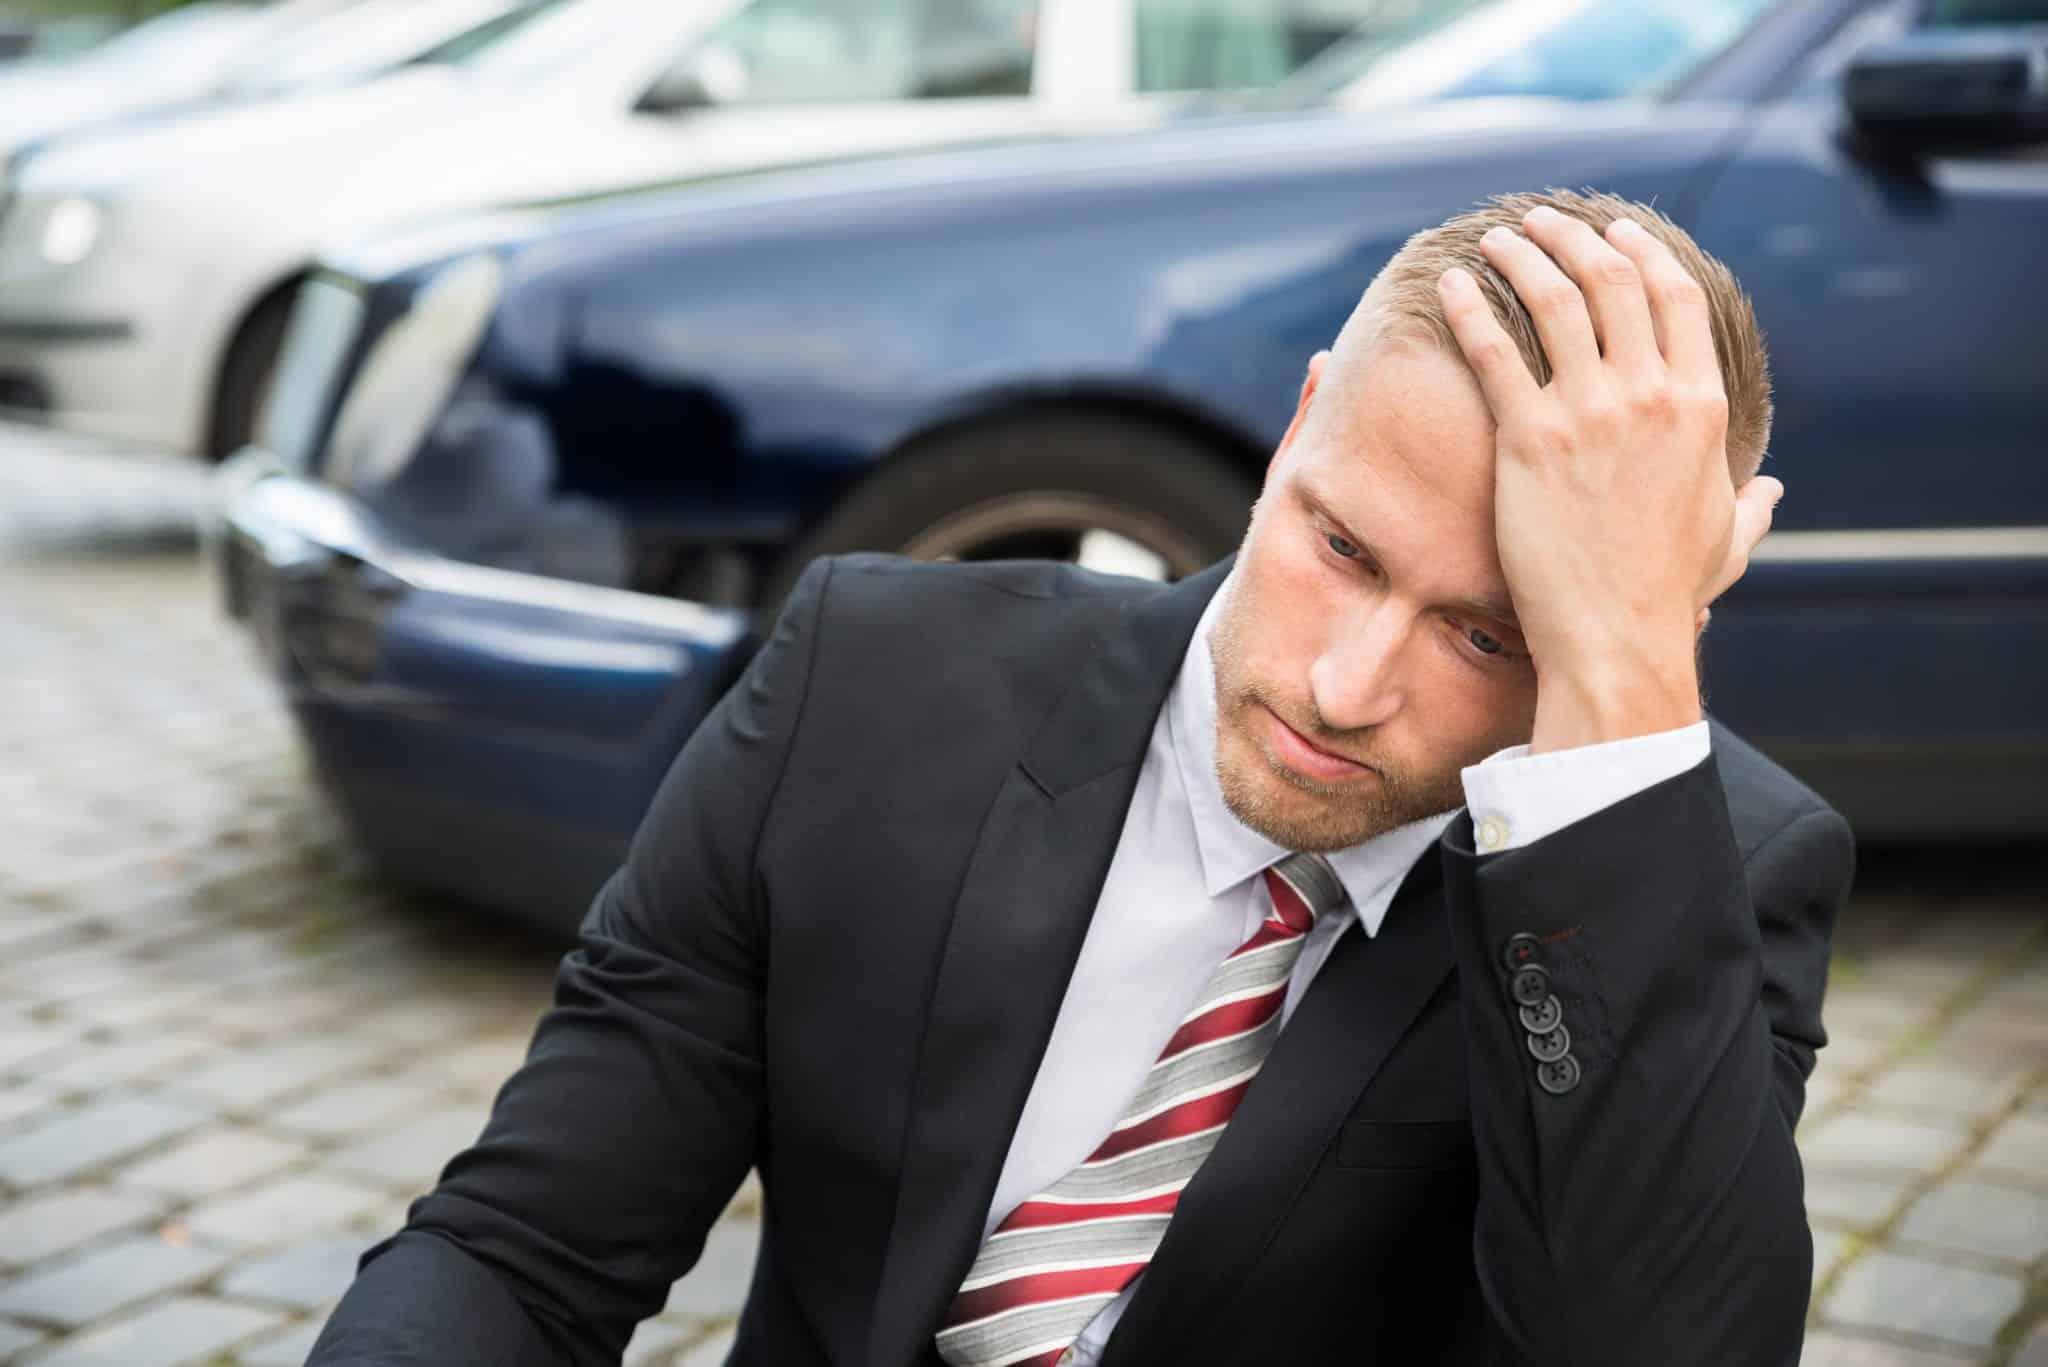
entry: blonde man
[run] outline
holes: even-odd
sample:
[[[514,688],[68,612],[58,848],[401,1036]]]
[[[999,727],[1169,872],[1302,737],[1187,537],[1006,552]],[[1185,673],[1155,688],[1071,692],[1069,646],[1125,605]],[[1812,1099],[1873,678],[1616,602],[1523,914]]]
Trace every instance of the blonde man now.
[[[923,565],[867,555],[820,561],[799,584],[766,647],[679,758],[621,870],[598,896],[527,1063],[503,1089],[488,1129],[364,1264],[312,1355],[315,1364],[608,1363],[697,1257],[706,1231],[749,1166],[762,1172],[765,1237],[730,1362],[1021,1367],[1203,1363],[1792,1365],[1798,1359],[1811,1260],[1793,1132],[1815,1054],[1828,934],[1853,864],[1843,820],[1700,710],[1693,647],[1708,605],[1742,573],[1782,487],[1757,471],[1770,425],[1765,361],[1750,309],[1727,274],[1649,208],[1594,195],[1508,198],[1415,237],[1384,270],[1307,379],[1237,555],[1173,587],[1146,586],[1050,565]]]

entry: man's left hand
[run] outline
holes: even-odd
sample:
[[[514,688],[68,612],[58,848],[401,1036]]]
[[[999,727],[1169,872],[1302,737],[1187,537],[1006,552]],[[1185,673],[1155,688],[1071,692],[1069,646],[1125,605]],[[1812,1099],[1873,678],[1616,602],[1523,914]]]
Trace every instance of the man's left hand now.
[[[1542,207],[1524,219],[1525,235],[1496,227],[1481,248],[1530,311],[1554,373],[1540,387],[1466,271],[1452,269],[1438,282],[1447,317],[1493,413],[1496,426],[1496,538],[1504,572],[1538,675],[1538,699],[1531,751],[1555,750],[1680,727],[1700,720],[1695,650],[1702,609],[1742,575],[1784,489],[1776,479],[1758,476],[1736,491],[1726,458],[1727,407],[1703,288],[1647,230],[1625,219],[1601,234],[1576,218]]]

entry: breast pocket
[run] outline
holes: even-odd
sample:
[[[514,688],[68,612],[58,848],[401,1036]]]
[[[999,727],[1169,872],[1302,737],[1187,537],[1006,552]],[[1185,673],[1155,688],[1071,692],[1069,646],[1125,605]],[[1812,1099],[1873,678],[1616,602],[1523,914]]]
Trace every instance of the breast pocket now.
[[[1473,1163],[1473,1143],[1469,1121],[1461,1119],[1444,1121],[1399,1121],[1355,1120],[1345,1123],[1339,1138],[1335,1165],[1341,1168],[1380,1170],[1423,1170],[1461,1168]]]

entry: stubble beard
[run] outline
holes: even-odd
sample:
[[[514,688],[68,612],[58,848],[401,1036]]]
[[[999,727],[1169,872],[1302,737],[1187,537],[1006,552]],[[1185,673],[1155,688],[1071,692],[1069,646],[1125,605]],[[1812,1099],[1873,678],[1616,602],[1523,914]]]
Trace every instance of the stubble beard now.
[[[1336,742],[1317,718],[1302,718],[1297,710],[1275,700],[1244,674],[1238,602],[1226,602],[1212,630],[1210,642],[1217,697],[1216,775],[1226,808],[1246,827],[1289,850],[1326,853],[1356,845],[1415,821],[1455,809],[1463,803],[1462,783],[1456,766],[1428,775],[1414,774],[1351,737],[1347,743]],[[1258,739],[1254,723],[1264,708],[1318,746],[1370,765],[1374,775],[1343,784],[1326,783],[1288,768]]]

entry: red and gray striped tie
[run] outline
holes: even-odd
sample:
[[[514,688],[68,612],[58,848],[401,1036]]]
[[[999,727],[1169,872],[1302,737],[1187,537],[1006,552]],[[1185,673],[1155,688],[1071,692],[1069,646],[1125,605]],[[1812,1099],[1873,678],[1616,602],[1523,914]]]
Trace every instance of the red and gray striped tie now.
[[[1332,867],[1317,854],[1294,853],[1264,871],[1274,910],[1214,973],[1107,1138],[1067,1175],[1011,1212],[983,1244],[935,1339],[940,1357],[954,1367],[1053,1367],[1092,1318],[1144,1270],[1162,1238],[1182,1191],[1217,1141],[1277,1037],[1290,977],[1315,916],[1341,904],[1345,892]]]

